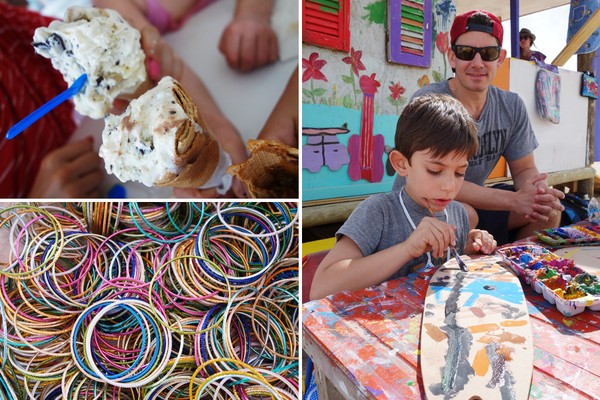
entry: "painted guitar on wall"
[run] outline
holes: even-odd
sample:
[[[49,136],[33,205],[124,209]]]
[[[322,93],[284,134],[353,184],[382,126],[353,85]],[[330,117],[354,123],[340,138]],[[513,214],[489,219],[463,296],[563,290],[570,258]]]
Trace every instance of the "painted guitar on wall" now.
[[[360,135],[353,135],[349,138],[348,147],[350,158],[348,173],[350,177],[353,181],[364,179],[372,183],[379,182],[383,179],[384,165],[382,157],[384,152],[384,137],[380,134],[373,136],[374,102],[374,96],[380,84],[375,78],[375,73],[370,76],[364,75],[360,77],[359,83],[363,96],[363,105],[361,121],[361,131]]]

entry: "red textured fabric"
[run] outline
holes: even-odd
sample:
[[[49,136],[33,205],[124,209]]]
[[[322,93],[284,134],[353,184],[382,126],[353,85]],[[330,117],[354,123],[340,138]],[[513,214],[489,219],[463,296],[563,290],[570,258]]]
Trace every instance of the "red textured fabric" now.
[[[68,87],[61,74],[52,67],[50,60],[36,54],[31,44],[35,29],[41,26],[46,26],[53,20],[22,8],[0,3],[0,198],[14,198],[27,197],[44,156],[53,150],[65,144],[76,128],[73,118],[73,106],[71,102],[64,103],[45,116],[12,140],[6,140],[5,135],[8,129],[43,104]]]

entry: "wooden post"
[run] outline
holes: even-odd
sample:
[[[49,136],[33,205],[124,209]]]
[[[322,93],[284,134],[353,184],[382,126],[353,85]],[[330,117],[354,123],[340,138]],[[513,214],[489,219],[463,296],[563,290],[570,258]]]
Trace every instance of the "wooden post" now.
[[[596,99],[588,99],[588,111],[587,138],[588,148],[586,162],[586,166],[591,166],[594,161],[594,124]],[[581,54],[577,56],[577,67],[578,71],[594,71],[593,62],[596,56],[596,51],[585,54]],[[576,190],[581,193],[587,193],[591,198],[594,194],[594,179],[589,179],[579,182]]]
[[[315,368],[314,373],[316,374],[316,378],[317,390],[319,399],[324,400],[344,400],[344,398],[336,388],[331,384],[327,378],[319,368]]]
[[[519,23],[520,9],[520,5],[519,0],[510,0],[510,20],[511,42],[511,51],[512,57],[516,58],[520,58],[520,28]]]

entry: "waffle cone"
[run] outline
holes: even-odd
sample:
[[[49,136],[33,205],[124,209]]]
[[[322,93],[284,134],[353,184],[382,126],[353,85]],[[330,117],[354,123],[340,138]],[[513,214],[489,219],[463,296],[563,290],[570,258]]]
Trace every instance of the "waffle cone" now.
[[[247,185],[249,196],[255,198],[298,198],[298,150],[276,141],[258,140],[248,140],[248,148],[251,153],[251,157],[243,163],[231,166],[226,171],[232,175],[236,176]]]
[[[186,187],[200,187],[210,179],[219,161],[219,145],[212,132],[208,127],[192,100],[178,83],[174,84],[173,95],[188,117],[177,130],[175,141],[175,162],[181,169],[178,173],[167,174],[164,178],[157,182],[155,186]],[[199,135],[194,129],[193,121],[200,125],[204,133]]]

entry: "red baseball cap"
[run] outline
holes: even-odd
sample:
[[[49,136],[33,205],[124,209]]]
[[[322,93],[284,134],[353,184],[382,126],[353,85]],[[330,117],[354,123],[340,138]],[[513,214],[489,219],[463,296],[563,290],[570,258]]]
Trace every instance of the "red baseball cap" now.
[[[503,36],[503,27],[500,20],[496,15],[484,10],[471,10],[456,17],[450,30],[451,44],[453,45],[459,36],[469,31],[477,31],[489,33],[497,39],[500,46],[502,46]],[[492,26],[470,21],[469,20],[475,13],[480,13],[485,15],[490,18],[492,22]]]

